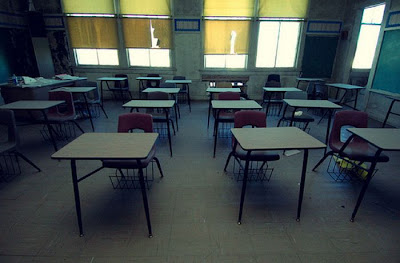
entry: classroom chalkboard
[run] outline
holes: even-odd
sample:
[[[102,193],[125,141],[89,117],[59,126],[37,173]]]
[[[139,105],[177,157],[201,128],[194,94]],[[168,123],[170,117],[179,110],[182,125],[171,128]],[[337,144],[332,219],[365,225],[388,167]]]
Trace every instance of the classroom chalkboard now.
[[[309,35],[306,36],[304,52],[302,63],[302,73],[301,77],[330,78],[332,74],[332,70],[336,54],[337,47],[339,36],[315,36]]]
[[[400,93],[400,30],[393,30],[389,31],[385,31],[383,38],[375,73],[374,79],[372,85],[372,89],[381,90],[390,92],[395,93]]]

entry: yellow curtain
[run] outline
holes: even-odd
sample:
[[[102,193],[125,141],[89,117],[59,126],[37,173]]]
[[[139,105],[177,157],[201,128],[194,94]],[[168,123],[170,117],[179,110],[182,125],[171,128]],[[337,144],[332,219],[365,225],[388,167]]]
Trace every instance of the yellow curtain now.
[[[248,54],[250,28],[250,21],[232,21],[210,20],[205,20],[205,54],[232,54],[232,50],[234,54]]]
[[[118,41],[116,20],[115,18],[93,17],[67,17],[67,21],[68,25],[69,33],[72,48],[118,48]]]
[[[64,13],[85,13],[100,14],[104,13],[109,14],[114,14],[114,7],[113,0],[62,0],[63,7],[64,11]]]
[[[147,15],[171,15],[170,4],[170,0],[120,0],[120,4],[121,14],[126,14]]]
[[[167,19],[145,19],[127,18],[123,18],[122,21],[125,44],[126,48],[152,48],[151,27],[154,28],[154,32],[153,37],[158,39],[158,48],[171,48],[172,44],[171,20]]]
[[[254,4],[254,0],[234,0],[236,1],[228,0],[204,0],[204,16],[240,16],[249,17],[253,16]]]
[[[308,8],[309,0],[259,0],[259,4],[258,17],[278,17],[299,18],[306,18]]]

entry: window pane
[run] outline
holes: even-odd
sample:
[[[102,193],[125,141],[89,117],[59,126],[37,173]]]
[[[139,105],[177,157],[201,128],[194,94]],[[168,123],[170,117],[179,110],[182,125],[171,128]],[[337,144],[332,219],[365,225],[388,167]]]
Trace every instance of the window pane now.
[[[225,66],[225,56],[223,55],[206,55],[204,56],[205,60],[205,67],[208,68],[224,68]]]
[[[380,29],[380,25],[361,25],[359,37],[357,44],[357,47],[353,63],[353,68],[364,69],[369,69],[371,68],[374,56]]]
[[[276,67],[294,67],[295,63],[296,55],[298,40],[300,24],[299,22],[281,22],[281,26],[280,29],[278,46],[276,63]]]
[[[149,49],[128,49],[129,58],[129,62],[130,66],[150,66],[149,53]]]
[[[278,41],[279,26],[279,22],[260,22],[259,31],[256,62],[256,67],[274,67]]]
[[[168,49],[150,49],[150,66],[155,67],[170,67],[170,50]]]
[[[245,68],[246,66],[246,61],[247,55],[226,55],[226,68]]]
[[[362,20],[362,23],[368,23],[381,24],[382,22],[383,17],[385,8],[385,4],[382,4],[380,5],[367,8],[364,9]]]
[[[98,62],[96,49],[74,49],[78,65],[98,65]]]
[[[97,49],[99,62],[99,65],[119,65],[118,55],[118,51],[117,50],[107,49]]]

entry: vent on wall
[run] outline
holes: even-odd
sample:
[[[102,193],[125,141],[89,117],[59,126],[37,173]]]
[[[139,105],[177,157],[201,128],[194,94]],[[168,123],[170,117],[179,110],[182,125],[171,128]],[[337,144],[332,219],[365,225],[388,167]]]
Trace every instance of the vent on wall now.
[[[307,29],[307,33],[311,33],[328,34],[339,34],[341,30],[342,22],[338,21],[308,21]]]
[[[187,32],[200,31],[200,19],[175,19],[174,23],[175,25],[175,31],[185,31]]]

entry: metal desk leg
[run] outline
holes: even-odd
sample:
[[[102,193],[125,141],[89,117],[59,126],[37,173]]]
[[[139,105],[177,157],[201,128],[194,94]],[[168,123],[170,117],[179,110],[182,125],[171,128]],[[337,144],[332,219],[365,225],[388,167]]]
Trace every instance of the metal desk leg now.
[[[325,139],[325,144],[328,145],[328,140],[330,131],[331,119],[333,111],[329,109],[328,121],[327,125],[327,129]],[[326,153],[327,149],[327,147],[325,147],[324,151],[324,155]]]
[[[101,80],[100,83],[100,93],[101,101],[101,105],[104,105],[103,90],[103,80]]]
[[[300,217],[302,204],[304,189],[306,175],[308,158],[308,149],[304,149],[303,162],[301,179],[300,186],[299,196],[298,203],[297,216],[296,221],[300,221]]]
[[[244,173],[242,187],[240,203],[239,214],[238,219],[238,223],[240,226],[241,222],[242,214],[244,201],[247,184],[249,162],[251,151],[248,151],[246,156],[246,160]]]
[[[354,105],[354,109],[357,110],[357,106],[356,108],[357,104],[359,90],[357,89],[356,88],[356,93]]]
[[[392,101],[385,117],[384,121],[382,125],[382,128],[384,128],[388,119],[388,118],[391,113],[392,108],[394,104],[396,101],[397,100],[392,100]]]
[[[53,129],[50,124],[46,114],[45,110],[43,110],[41,111],[45,121],[45,123],[49,131],[49,133],[53,146],[56,152],[57,150],[58,152],[58,148],[53,134]]]
[[[78,223],[80,235],[81,237],[84,236],[83,229],[81,214],[80,198],[79,193],[78,181],[77,174],[76,164],[76,160],[71,160],[71,168],[73,185],[75,201],[75,205],[76,209]]]
[[[139,168],[139,182],[140,182],[141,189],[143,201],[146,217],[147,225],[149,234],[149,238],[153,237],[152,236],[152,231],[150,217],[148,203],[146,190],[144,178],[143,174],[143,170],[142,168]],[[140,160],[137,160],[138,164],[139,167],[141,167],[141,163]]]
[[[214,145],[213,158],[215,158],[216,150],[217,140],[218,134],[218,130],[219,120],[218,122],[219,112],[221,111],[217,110],[216,115],[214,116],[216,116],[214,124]]]
[[[187,93],[187,97],[189,108],[190,113],[191,111],[191,102],[190,95],[189,84],[185,84],[186,86]]]
[[[172,156],[172,151],[171,138],[170,129],[169,118],[169,114],[168,109],[164,109],[166,114],[167,130],[169,145],[170,153],[171,158]]]
[[[211,107],[212,95],[214,93],[210,93],[209,105],[208,110],[208,117],[207,128],[209,128],[209,124],[210,118]]]
[[[378,149],[376,153],[375,154],[375,161],[371,163],[370,169],[369,169],[367,177],[364,182],[363,186],[360,193],[355,207],[352,214],[350,221],[353,222],[356,215],[359,207],[363,199],[365,193],[372,178],[373,173],[375,169],[377,162],[378,159],[382,151],[382,149]]]
[[[91,112],[89,108],[89,106],[86,95],[87,94],[83,93],[84,100],[85,102],[86,108],[88,112],[89,117],[93,132],[95,131],[92,117]]]

